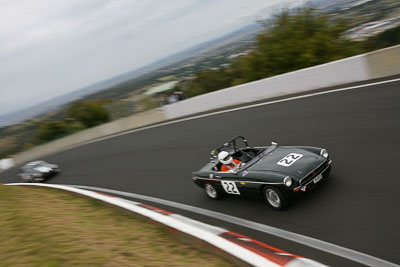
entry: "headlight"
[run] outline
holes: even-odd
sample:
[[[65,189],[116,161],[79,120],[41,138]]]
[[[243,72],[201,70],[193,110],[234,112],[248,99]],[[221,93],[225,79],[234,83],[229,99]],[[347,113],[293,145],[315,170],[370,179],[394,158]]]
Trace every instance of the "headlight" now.
[[[329,155],[327,150],[326,149],[322,149],[320,153],[320,155],[326,158],[328,158]]]
[[[287,176],[283,179],[285,180],[283,181],[285,186],[287,187],[291,187],[293,182],[291,177]]]

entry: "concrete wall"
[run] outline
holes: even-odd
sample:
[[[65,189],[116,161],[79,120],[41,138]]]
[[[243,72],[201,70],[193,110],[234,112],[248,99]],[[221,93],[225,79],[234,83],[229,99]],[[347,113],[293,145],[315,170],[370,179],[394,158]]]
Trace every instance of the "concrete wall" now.
[[[400,74],[400,45],[392,47],[372,52],[365,55],[367,63],[370,78],[378,78],[393,75]]]
[[[303,92],[320,88],[361,81],[388,76],[396,74],[400,74],[400,45],[366,54],[357,56],[324,64],[268,78],[253,82],[232,87],[217,91],[207,94],[194,97],[180,102],[164,106],[163,108],[167,118],[171,119],[196,113],[219,108],[266,99],[288,94]]]
[[[400,45],[397,46],[337,61],[268,78],[253,82],[232,87],[188,99],[171,105],[167,105],[162,108],[145,112],[98,126],[34,148],[28,151],[19,154],[12,159],[15,164],[19,164],[83,143],[109,135],[163,121],[214,109],[261,100],[288,94],[303,92],[315,89],[394,75],[400,74]]]
[[[0,162],[0,171],[2,171],[10,168],[14,166],[14,160],[10,158],[5,158],[7,159],[1,159]]]
[[[117,120],[95,127],[74,134],[33,148],[25,152],[20,153],[13,158],[15,164],[17,165],[48,154],[56,152],[75,145],[116,133],[130,129],[142,127],[151,124],[163,121],[166,119],[163,112],[159,109],[143,112],[135,115]]]

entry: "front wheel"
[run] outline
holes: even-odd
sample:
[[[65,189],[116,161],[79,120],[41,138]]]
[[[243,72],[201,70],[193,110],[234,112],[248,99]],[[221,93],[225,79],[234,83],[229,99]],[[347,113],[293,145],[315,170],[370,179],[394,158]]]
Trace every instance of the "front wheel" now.
[[[263,190],[263,194],[266,201],[268,205],[274,209],[279,210],[283,210],[288,204],[288,200],[286,196],[280,191],[276,188],[271,186],[265,186]]]
[[[222,196],[222,195],[215,187],[215,186],[209,183],[205,183],[207,184],[204,184],[204,188],[206,195],[212,199],[216,200],[221,198]]]

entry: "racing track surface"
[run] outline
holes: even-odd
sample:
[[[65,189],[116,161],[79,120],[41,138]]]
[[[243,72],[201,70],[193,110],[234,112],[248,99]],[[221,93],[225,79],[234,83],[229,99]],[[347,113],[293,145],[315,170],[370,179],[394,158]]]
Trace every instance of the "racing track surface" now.
[[[387,84],[316,96],[220,114],[164,126],[128,134],[82,146],[50,156],[44,159],[61,165],[62,174],[50,180],[50,183],[89,185],[152,196],[220,212],[309,236],[369,254],[400,265],[400,179],[399,170],[400,162],[400,81]],[[191,172],[198,169],[208,160],[211,149],[229,138],[240,134],[248,138],[250,145],[262,145],[275,141],[282,145],[305,145],[326,147],[334,163],[330,179],[315,190],[301,198],[285,211],[280,212],[267,208],[262,199],[245,199],[231,195],[218,202],[207,198],[201,189],[194,185],[191,179]],[[17,169],[13,168],[0,174],[0,183],[16,182]],[[264,239],[260,236],[251,236],[257,239]]]

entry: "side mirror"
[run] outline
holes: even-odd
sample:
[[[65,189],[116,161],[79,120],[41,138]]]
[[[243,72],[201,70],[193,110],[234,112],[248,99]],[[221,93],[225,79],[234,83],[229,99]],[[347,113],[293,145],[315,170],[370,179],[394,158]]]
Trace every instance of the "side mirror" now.
[[[210,156],[211,161],[212,160],[216,158],[216,151],[214,150],[212,152],[211,150]]]
[[[277,145],[279,144],[275,142],[271,142],[271,145]]]

